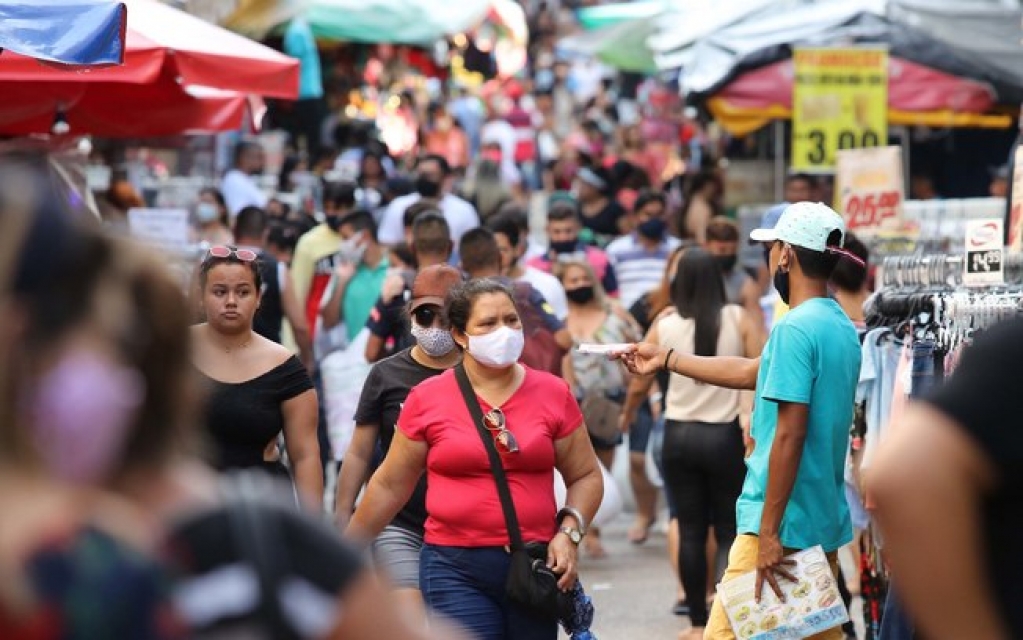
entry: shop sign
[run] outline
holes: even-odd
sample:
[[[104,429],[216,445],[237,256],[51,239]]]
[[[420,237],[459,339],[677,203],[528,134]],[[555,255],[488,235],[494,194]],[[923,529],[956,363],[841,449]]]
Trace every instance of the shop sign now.
[[[1002,219],[994,218],[990,219],[970,220],[966,222],[966,242],[963,283],[968,286],[984,286],[1004,284],[1004,232]]]
[[[184,209],[133,208],[128,211],[128,219],[130,235],[137,240],[156,246],[172,254],[182,253],[188,251],[190,246],[190,236],[189,211]]]
[[[884,231],[890,232],[900,230],[903,219],[904,187],[901,147],[893,146],[868,149],[844,150],[837,153],[835,192],[835,209],[845,218],[848,229],[865,238],[873,237]]]
[[[887,144],[888,52],[882,48],[798,48],[793,51],[792,148],[791,168],[796,171],[814,173],[830,173],[835,167],[838,150],[879,147]]]

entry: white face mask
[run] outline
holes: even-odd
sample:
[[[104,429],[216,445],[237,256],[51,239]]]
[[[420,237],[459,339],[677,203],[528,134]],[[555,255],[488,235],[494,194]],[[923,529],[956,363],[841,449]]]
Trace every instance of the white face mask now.
[[[220,215],[218,208],[215,204],[204,202],[200,202],[196,207],[195,213],[198,221],[203,224],[207,224],[218,220]]]
[[[340,255],[342,260],[355,264],[357,264],[361,262],[366,252],[367,246],[358,233],[341,242]]]
[[[503,326],[492,332],[481,335],[468,335],[468,353],[478,362],[483,365],[498,368],[504,368],[514,365],[521,355],[524,347],[524,335],[522,329],[514,329],[507,326]]]

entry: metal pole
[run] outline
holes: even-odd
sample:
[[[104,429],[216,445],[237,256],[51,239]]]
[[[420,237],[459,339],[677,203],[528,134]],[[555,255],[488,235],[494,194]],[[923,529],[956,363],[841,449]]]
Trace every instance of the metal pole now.
[[[785,174],[785,141],[784,139],[785,129],[783,120],[778,119],[773,122],[774,152],[774,185],[775,193],[774,202],[781,202],[783,198]]]

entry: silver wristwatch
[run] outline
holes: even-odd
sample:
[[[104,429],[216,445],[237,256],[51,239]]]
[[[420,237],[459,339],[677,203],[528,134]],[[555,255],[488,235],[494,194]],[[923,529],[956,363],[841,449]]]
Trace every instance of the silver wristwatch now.
[[[556,516],[556,520],[559,527],[566,516],[571,516],[576,520],[580,539],[586,534],[587,528],[587,524],[581,513],[576,509],[569,506],[565,506],[559,510]]]

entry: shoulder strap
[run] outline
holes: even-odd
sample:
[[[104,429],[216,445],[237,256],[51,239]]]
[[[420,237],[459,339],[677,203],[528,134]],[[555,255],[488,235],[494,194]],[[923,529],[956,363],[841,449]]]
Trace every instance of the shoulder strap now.
[[[503,466],[492,437],[484,424],[483,413],[463,365],[459,364],[455,368],[455,376],[464,400],[489,457],[491,469],[500,498],[513,551],[523,548],[521,533],[513,501]]]

